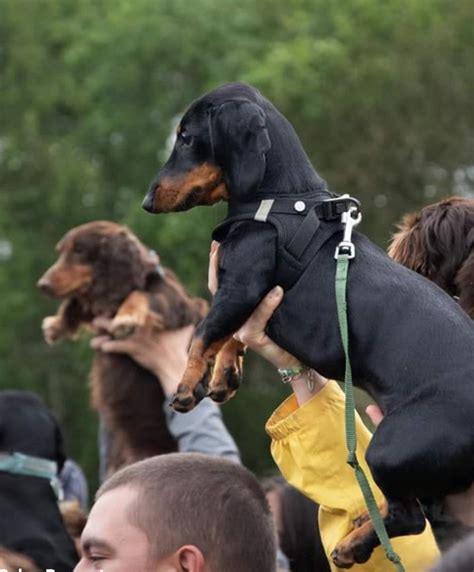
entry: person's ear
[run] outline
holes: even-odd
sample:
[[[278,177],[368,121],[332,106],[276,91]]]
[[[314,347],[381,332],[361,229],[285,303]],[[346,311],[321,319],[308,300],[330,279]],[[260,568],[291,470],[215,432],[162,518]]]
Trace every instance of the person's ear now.
[[[253,191],[257,190],[264,177],[266,165],[265,153],[272,147],[267,129],[265,112],[260,106],[244,98],[227,101],[209,110],[209,118],[211,145],[215,161],[222,170],[227,189],[231,195],[242,197]]]
[[[177,550],[177,555],[180,568],[179,567],[180,572],[205,572],[205,562],[204,557],[200,549],[193,545],[186,545]]]

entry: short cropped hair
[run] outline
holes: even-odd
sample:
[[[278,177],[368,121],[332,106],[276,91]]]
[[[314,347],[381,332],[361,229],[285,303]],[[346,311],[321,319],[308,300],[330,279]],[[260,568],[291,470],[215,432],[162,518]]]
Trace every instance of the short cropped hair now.
[[[226,460],[193,453],[174,453],[150,458],[124,468],[116,473],[102,485],[96,495],[96,499],[114,489],[127,486],[136,488],[138,495],[128,514],[130,521],[147,535],[150,546],[150,558],[157,560],[167,557],[184,545],[191,544],[200,549],[210,570],[232,572],[256,570],[260,572],[274,572],[276,567],[276,537],[272,518],[265,495],[254,475],[242,466]]]

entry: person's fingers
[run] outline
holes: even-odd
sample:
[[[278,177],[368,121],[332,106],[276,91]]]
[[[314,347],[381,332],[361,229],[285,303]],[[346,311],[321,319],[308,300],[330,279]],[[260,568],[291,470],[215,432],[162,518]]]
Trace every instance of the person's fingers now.
[[[234,338],[244,343],[248,343],[249,340],[264,333],[265,328],[268,321],[277,307],[278,307],[282,300],[284,292],[280,286],[275,286],[265,297],[247,321],[242,327],[234,336]]]
[[[116,353],[131,354],[134,348],[133,343],[131,347],[130,343],[127,339],[121,340],[115,340],[110,338],[101,344],[100,351],[107,353]]]
[[[210,292],[214,295],[217,290],[218,286],[218,279],[217,275],[218,269],[218,256],[219,248],[220,244],[216,241],[212,241],[210,253],[209,257],[208,280],[208,288]]]
[[[214,240],[211,242],[210,255],[211,256],[215,254],[216,254],[220,246],[220,242]]]
[[[100,331],[110,332],[111,328],[112,320],[104,317],[97,317],[92,321],[92,325],[95,330]]]
[[[111,339],[110,336],[104,335],[100,335],[93,337],[90,341],[90,347],[94,350],[101,350],[103,344]]]
[[[375,427],[377,427],[383,419],[384,415],[380,408],[376,405],[372,404],[367,406],[365,410],[367,415],[370,419]]]

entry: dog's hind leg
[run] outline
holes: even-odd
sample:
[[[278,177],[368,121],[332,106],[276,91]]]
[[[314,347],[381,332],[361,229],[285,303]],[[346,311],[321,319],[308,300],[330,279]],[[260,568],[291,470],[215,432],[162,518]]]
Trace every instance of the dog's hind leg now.
[[[217,354],[213,370],[212,378],[209,384],[208,395],[215,401],[221,403],[226,401],[232,397],[240,385],[242,378],[243,358],[245,350],[245,345],[233,338],[231,338],[222,348]]]
[[[425,517],[420,505],[416,499],[388,499],[382,512],[386,529],[390,538],[399,536],[417,534],[423,532],[426,524]],[[373,551],[380,543],[374,529],[372,521],[370,519],[353,531],[341,541],[337,545],[331,555],[333,562],[340,568],[349,568],[356,563],[360,564],[366,562],[370,557]]]

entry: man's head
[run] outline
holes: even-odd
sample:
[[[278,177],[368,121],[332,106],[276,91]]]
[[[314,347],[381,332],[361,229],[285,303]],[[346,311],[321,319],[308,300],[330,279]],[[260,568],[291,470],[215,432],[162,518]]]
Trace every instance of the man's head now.
[[[87,524],[82,536],[83,557],[75,572],[139,570],[143,572],[241,572],[245,570],[274,572],[276,549],[274,529],[265,496],[256,479],[248,470],[231,462],[202,455],[178,453],[151,458],[125,468],[111,477],[99,490]]]

